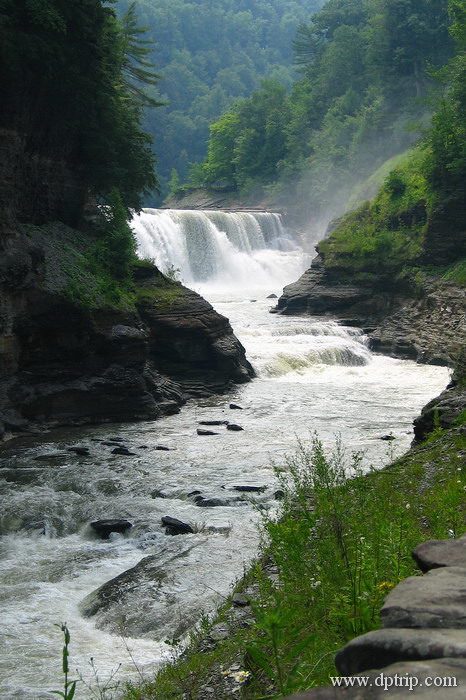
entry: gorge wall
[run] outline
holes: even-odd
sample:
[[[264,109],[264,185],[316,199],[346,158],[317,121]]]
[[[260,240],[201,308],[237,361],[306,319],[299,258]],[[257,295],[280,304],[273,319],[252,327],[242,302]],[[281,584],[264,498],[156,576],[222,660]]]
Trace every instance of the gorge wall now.
[[[136,266],[134,272],[134,300],[130,303],[112,306],[95,300],[87,306],[73,296],[73,284],[80,273],[79,260],[95,242],[94,235],[76,231],[60,224],[35,227],[18,224],[3,235],[1,242],[0,291],[0,424],[2,436],[31,428],[97,422],[156,418],[165,413],[175,412],[187,397],[224,391],[234,382],[247,382],[253,373],[240,343],[234,336],[228,320],[215,312],[210,305],[196,293],[168,280],[152,265]]]

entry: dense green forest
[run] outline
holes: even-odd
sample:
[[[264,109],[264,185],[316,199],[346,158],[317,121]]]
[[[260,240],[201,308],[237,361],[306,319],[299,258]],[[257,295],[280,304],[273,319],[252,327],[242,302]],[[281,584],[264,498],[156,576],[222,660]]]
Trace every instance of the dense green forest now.
[[[384,273],[400,276],[418,275],[417,282],[422,282],[423,276],[441,273],[445,279],[466,284],[466,229],[464,221],[466,206],[466,5],[464,0],[449,0],[449,15],[452,21],[450,30],[459,51],[442,72],[444,90],[430,124],[419,144],[389,173],[373,201],[365,203],[341,219],[329,239],[320,244],[328,265],[341,265],[343,260],[357,271]]]
[[[83,0],[71,3],[66,0],[0,0],[0,48],[2,108],[0,114],[0,127],[16,130],[26,141],[26,151],[65,162],[94,196],[105,200],[115,189],[127,207],[139,207],[142,193],[151,191],[157,184],[150,138],[140,127],[143,102],[139,89],[141,74],[135,76],[133,67],[143,58],[138,51],[140,37],[131,24],[131,18],[125,17],[119,24],[114,10],[98,0]],[[148,71],[144,79],[152,81]]]
[[[237,101],[211,128],[207,160],[192,172],[191,182],[198,185],[228,184],[248,195],[262,189],[276,202],[302,204],[308,217],[324,218],[341,213],[355,183],[362,181],[388,158],[404,151],[419,135],[421,127],[426,125],[433,106],[426,100],[433,85],[435,68],[446,64],[453,51],[447,0],[329,0],[310,22],[299,26],[293,45],[301,76],[289,93],[276,81],[269,80],[249,98]]]
[[[174,185],[179,179],[185,180],[191,163],[196,163],[205,159],[210,125],[240,97],[247,97],[259,86],[262,78],[274,78],[289,89],[294,77],[292,44],[298,25],[307,20],[322,5],[324,0],[215,0],[138,0],[136,7],[138,23],[148,29],[144,39],[155,42],[150,57],[161,76],[160,91],[152,93],[166,105],[161,109],[146,111],[144,127],[154,137],[158,173],[163,190],[166,194],[169,179]],[[118,0],[118,10],[123,13],[131,4],[130,0]]]

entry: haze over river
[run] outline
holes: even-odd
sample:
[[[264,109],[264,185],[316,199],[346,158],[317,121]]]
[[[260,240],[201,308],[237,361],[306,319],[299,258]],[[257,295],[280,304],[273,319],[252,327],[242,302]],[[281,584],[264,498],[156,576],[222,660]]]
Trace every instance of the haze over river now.
[[[339,434],[349,450],[364,451],[366,465],[381,466],[410,447],[412,421],[424,404],[446,387],[449,370],[371,354],[361,332],[312,318],[292,318],[268,313],[275,301],[265,298],[297,278],[309,263],[302,251],[273,222],[275,233],[254,239],[229,236],[218,216],[213,225],[222,247],[215,249],[207,280],[196,275],[197,263],[190,266],[179,228],[177,241],[169,237],[165,267],[183,268],[186,281],[228,317],[259,377],[250,383],[236,388],[228,395],[189,401],[180,414],[152,422],[59,430],[34,439],[18,440],[4,451],[0,474],[0,491],[2,495],[0,555],[0,602],[2,649],[0,664],[0,698],[43,699],[61,687],[61,634],[54,624],[67,621],[71,631],[71,669],[77,668],[92,683],[91,656],[102,680],[121,663],[116,679],[139,678],[132,656],[142,674],[149,676],[169,650],[164,640],[178,636],[187,623],[195,623],[202,610],[211,610],[228,592],[258,548],[257,510],[234,486],[266,486],[264,493],[245,495],[275,508],[273,462],[279,463],[295,449],[298,438],[308,443],[315,430],[330,449]],[[87,594],[148,556],[154,556],[161,585],[134,584],[129,598],[98,620],[109,627],[97,630],[95,618],[84,618],[77,607]],[[88,524],[100,518],[127,518],[134,525],[127,536],[112,534],[108,541],[97,539]],[[167,537],[159,519],[167,514],[195,525],[196,534]],[[134,225],[145,254],[150,254],[152,215],[146,212]],[[218,435],[197,436],[200,420],[228,420],[244,427],[242,432],[227,431],[224,425],[212,428]],[[200,508],[189,494],[196,490],[207,498],[221,499],[225,505]],[[108,443],[113,437],[121,438],[135,456],[114,455]],[[66,451],[75,445],[89,447],[88,458]],[[79,685],[77,697],[92,697],[91,691]],[[228,276],[219,258],[227,248]],[[390,432],[396,438],[389,443],[379,439]],[[230,401],[239,404],[243,410],[230,410]],[[156,446],[170,447],[170,451],[156,450]],[[202,230],[198,243],[205,247]]]

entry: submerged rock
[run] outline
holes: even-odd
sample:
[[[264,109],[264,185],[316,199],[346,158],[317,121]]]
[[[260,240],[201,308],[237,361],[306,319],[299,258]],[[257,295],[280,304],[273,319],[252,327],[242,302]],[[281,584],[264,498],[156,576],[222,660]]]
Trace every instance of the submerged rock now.
[[[203,436],[218,435],[218,433],[210,430],[200,429],[198,427],[197,431],[197,435]]]
[[[97,628],[120,635],[151,638],[156,640],[178,637],[198,620],[200,612],[200,604],[194,595],[190,602],[184,601],[182,617],[178,616],[177,599],[187,587],[186,568],[179,566],[179,560],[187,561],[190,552],[202,543],[202,539],[195,541],[191,538],[162,538],[156,554],[144,557],[138,564],[107,582],[84,598],[79,606],[80,612],[86,617],[92,617]],[[195,587],[202,584],[197,578],[197,573],[194,568],[189,575],[190,585]],[[169,603],[168,612],[165,606]]]
[[[215,507],[226,506],[228,505],[228,501],[222,499],[216,498],[210,498],[208,499],[200,497],[196,497],[196,505],[200,507],[206,507],[204,508]]]
[[[230,409],[235,410],[243,410],[242,407],[234,403],[230,403],[229,406]]]
[[[72,447],[67,449],[69,452],[73,452],[80,456],[89,456],[89,448],[83,447]]]
[[[230,424],[230,423],[226,426],[228,431],[243,431],[244,429],[244,428],[236,424]]]
[[[261,492],[265,491],[267,487],[265,486],[255,486],[246,485],[242,486],[233,486],[232,489],[236,491],[243,492]]]

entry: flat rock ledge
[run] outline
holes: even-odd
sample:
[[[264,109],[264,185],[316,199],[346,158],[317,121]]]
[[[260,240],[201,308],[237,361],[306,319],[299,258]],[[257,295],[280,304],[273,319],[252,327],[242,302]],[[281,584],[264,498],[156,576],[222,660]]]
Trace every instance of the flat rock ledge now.
[[[342,696],[356,700],[376,700],[389,697],[405,698],[414,695],[425,699],[446,697],[453,700],[466,699],[466,536],[453,540],[439,540],[422,543],[411,554],[424,575],[409,577],[393,589],[386,599],[381,611],[383,629],[370,632],[354,639],[338,652],[335,661],[341,680],[341,687],[324,686],[290,696],[289,700],[328,700]],[[345,686],[345,678],[349,678],[353,685]]]

